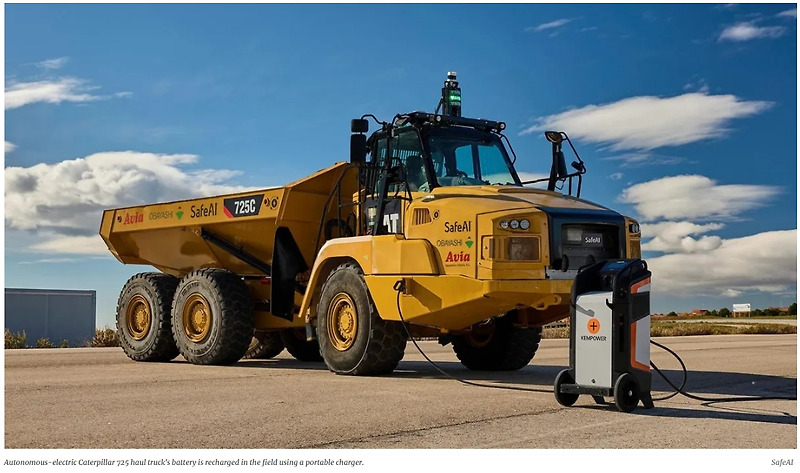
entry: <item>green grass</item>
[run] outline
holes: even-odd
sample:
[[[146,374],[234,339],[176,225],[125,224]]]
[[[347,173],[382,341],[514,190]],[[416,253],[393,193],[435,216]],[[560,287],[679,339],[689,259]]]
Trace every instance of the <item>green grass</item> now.
[[[789,324],[780,324],[762,323],[747,325],[740,324],[730,325],[719,323],[679,323],[659,322],[651,325],[651,337],[673,336],[696,335],[718,335],[741,334],[797,334],[797,327]]]
[[[111,328],[105,328],[103,329],[97,329],[95,335],[94,339],[89,342],[86,346],[93,347],[120,347],[120,341],[116,330]]]
[[[668,316],[664,315],[664,316],[653,317],[653,321],[665,321],[663,322],[678,320],[696,320],[700,321],[705,320],[725,320],[736,321],[759,320],[765,319],[788,320],[797,320],[797,315],[778,315],[772,316],[766,315],[742,317],[729,317],[705,315],[700,316],[686,315]]]
[[[746,325],[742,324],[746,322],[738,322],[734,325],[715,323],[686,323],[653,321],[651,325],[651,337],[706,335],[762,334],[797,334],[797,326],[786,324],[761,323]],[[552,339],[569,337],[569,327],[552,328],[547,327],[543,329],[542,338]]]
[[[7,349],[17,349],[26,348],[27,342],[27,335],[24,330],[20,333],[13,334],[7,329],[5,329],[4,336],[4,347]]]

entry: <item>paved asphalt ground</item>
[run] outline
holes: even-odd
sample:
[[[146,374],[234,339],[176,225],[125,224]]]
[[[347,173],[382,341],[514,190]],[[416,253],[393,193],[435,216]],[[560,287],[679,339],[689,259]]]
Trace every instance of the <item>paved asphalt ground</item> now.
[[[195,366],[178,359],[167,364],[132,363],[119,348],[5,350],[5,447],[32,449],[75,448],[87,449],[286,448],[325,449],[426,448],[597,449],[601,448],[732,449],[797,449],[797,400],[711,403],[680,396],[657,402],[655,409],[621,413],[611,406],[594,404],[590,396],[582,396],[574,407],[566,408],[556,403],[551,389],[556,374],[568,364],[568,341],[545,339],[531,366],[511,373],[473,373],[460,366],[450,348],[431,342],[420,343],[425,352],[451,374],[475,382],[508,389],[468,386],[440,376],[409,343],[404,360],[392,376],[364,378],[333,375],[320,363],[298,363],[285,352],[272,360],[245,360],[228,367]],[[701,397],[752,396],[797,396],[797,335],[721,335],[654,339],[679,353],[689,370],[687,390]],[[653,346],[653,361],[673,379],[680,380],[679,364],[667,353]],[[654,397],[663,397],[669,387],[654,374]]]

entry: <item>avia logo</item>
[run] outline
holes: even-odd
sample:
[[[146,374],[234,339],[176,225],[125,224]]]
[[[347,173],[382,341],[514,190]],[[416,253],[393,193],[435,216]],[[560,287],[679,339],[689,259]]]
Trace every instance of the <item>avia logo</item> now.
[[[185,213],[181,210],[178,210],[176,213],[177,218],[180,220],[184,214]]]
[[[450,251],[445,259],[445,263],[470,262],[470,254],[462,251],[457,253]]]
[[[469,238],[465,241],[465,245],[470,249],[474,242],[471,239],[471,237],[467,237]]]
[[[144,214],[139,212],[138,212],[134,214],[130,214],[126,213],[123,221],[123,225],[125,225],[137,223],[142,223],[144,219]]]

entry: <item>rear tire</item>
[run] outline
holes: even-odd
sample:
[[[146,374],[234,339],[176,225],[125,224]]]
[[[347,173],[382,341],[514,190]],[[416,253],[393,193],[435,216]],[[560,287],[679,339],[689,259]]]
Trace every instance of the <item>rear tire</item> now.
[[[163,362],[173,360],[179,352],[171,332],[171,307],[178,279],[169,275],[158,273],[139,273],[130,278],[123,287],[118,300],[116,319],[117,333],[123,350],[131,360],[146,362]]]
[[[320,349],[323,359],[330,370],[338,374],[361,375],[378,375],[391,373],[403,357],[407,340],[405,329],[400,322],[388,321],[381,319],[370,296],[360,268],[354,263],[347,263],[339,266],[328,277],[322,292],[318,308],[317,331]]]
[[[323,361],[323,357],[320,353],[320,348],[317,340],[306,341],[305,332],[301,329],[290,329],[280,332],[280,339],[287,350],[296,360],[306,362],[316,362]]]
[[[255,330],[247,351],[243,357],[247,359],[270,359],[278,355],[285,349],[281,339],[280,333],[272,331],[267,331]]]
[[[453,336],[452,343],[455,354],[464,366],[471,370],[492,371],[507,371],[518,370],[526,366],[533,358],[538,348],[541,337],[541,328],[519,328],[513,326],[513,317],[510,313],[505,316],[492,320],[486,327],[477,327],[473,332],[466,335]]]
[[[249,292],[245,284],[239,276],[227,270],[208,268],[194,271],[186,275],[178,285],[173,303],[172,332],[179,350],[185,359],[193,364],[214,365],[225,365],[234,363],[244,356],[252,339],[254,316]]]

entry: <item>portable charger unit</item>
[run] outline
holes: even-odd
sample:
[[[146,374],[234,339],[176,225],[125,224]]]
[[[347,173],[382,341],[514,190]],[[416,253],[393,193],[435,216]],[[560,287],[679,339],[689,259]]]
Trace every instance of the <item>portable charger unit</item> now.
[[[572,406],[581,394],[590,394],[597,403],[605,403],[605,397],[613,396],[616,407],[622,412],[632,412],[640,401],[645,408],[652,408],[650,360],[650,291],[651,273],[648,269],[645,261],[638,259],[600,261],[579,271],[573,285],[571,300],[570,325],[570,368],[563,370],[557,376],[554,385],[556,401],[565,406]]]

